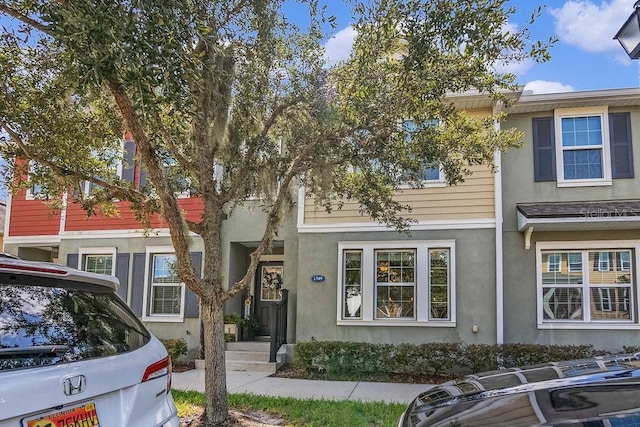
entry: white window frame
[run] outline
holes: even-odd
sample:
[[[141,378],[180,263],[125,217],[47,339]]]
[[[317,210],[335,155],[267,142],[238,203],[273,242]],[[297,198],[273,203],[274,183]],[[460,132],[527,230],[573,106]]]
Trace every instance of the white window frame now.
[[[556,109],[554,112],[554,117],[556,161],[557,187],[563,187],[596,186],[608,186],[612,185],[611,159],[608,114],[608,109],[605,105],[600,107],[576,108],[568,108]],[[562,118],[587,117],[592,117],[594,116],[600,117],[602,125],[602,157],[601,155],[603,177],[595,179],[564,179],[564,173],[563,154],[564,150],[562,142]],[[595,149],[596,145],[591,147]]]
[[[598,271],[603,272],[607,272],[612,271],[611,265],[610,252],[604,251],[599,251],[598,256]]]
[[[547,255],[547,272],[560,272],[561,270],[562,257],[560,253],[550,253],[548,254]],[[552,259],[553,257],[553,262],[551,261]]]
[[[445,174],[442,165],[438,165],[439,175],[437,179],[426,179],[420,181],[422,187],[427,188],[439,188],[446,187],[446,183]],[[401,184],[398,188],[404,189],[408,189],[413,188],[409,183],[405,184]],[[442,126],[440,119],[432,125],[436,128]],[[402,122],[402,127],[408,122],[414,123],[413,120],[407,119]]]
[[[36,186],[41,187],[40,185],[35,184],[27,188],[25,196],[26,200],[41,200],[45,199],[44,195],[43,195],[39,192],[35,192],[34,189]],[[33,166],[34,161],[29,161],[28,175],[27,177],[29,180]]]
[[[78,264],[77,268],[80,270],[86,271],[86,263],[83,262],[87,256],[92,256],[111,255],[112,259],[112,270],[111,275],[115,277],[117,248],[115,247],[83,247],[78,249]]]
[[[456,313],[455,240],[434,240],[432,241],[388,241],[382,242],[360,241],[346,241],[338,243],[338,270],[336,287],[337,291],[337,325],[352,326],[407,326],[430,327],[456,327]],[[415,301],[414,318],[376,318],[375,312],[376,308],[375,281],[375,252],[379,250],[394,250],[411,249],[416,251],[415,274]],[[432,319],[429,307],[429,253],[430,249],[447,249],[449,253],[449,319]],[[361,273],[362,277],[361,289],[362,295],[361,316],[357,318],[347,317],[344,313],[345,290],[344,281],[344,261],[343,254],[347,251],[362,251]]]
[[[150,314],[151,302],[150,298],[153,294],[151,290],[152,285],[151,280],[152,280],[153,256],[165,254],[175,254],[175,249],[171,246],[148,246],[146,248],[143,304],[142,320],[150,322],[184,322],[185,305],[186,287],[184,283],[180,283],[181,289],[181,302],[180,313],[171,315],[167,314]]]
[[[126,142],[123,138],[120,142],[120,149],[119,153],[121,156],[115,165],[115,176],[119,178],[123,177],[122,176],[125,147],[125,142]],[[90,192],[92,191],[92,187],[94,184],[97,188],[99,185],[94,183],[91,181],[86,180],[82,182],[82,191],[84,196],[90,196]]]
[[[640,306],[640,293],[638,289],[638,274],[640,266],[639,261],[640,241],[624,240],[626,241],[572,241],[536,242],[536,290],[537,312],[537,329],[572,329],[577,330],[584,329],[607,330],[635,330],[640,329],[638,310]],[[631,320],[602,320],[598,319],[584,320],[544,320],[542,295],[543,289],[542,279],[544,251],[578,251],[607,250],[605,249],[618,250],[629,249],[636,254],[634,266],[634,272],[631,294],[635,296],[634,305],[631,309]],[[587,276],[586,283],[575,286],[583,288],[583,311],[589,310],[590,289]],[[589,262],[583,258],[583,267],[588,269]],[[588,319],[586,312],[583,318]]]
[[[581,272],[583,268],[582,256],[580,252],[569,252],[568,255],[567,259],[568,265],[568,271],[571,272]],[[572,266],[571,259],[571,255],[578,255],[580,259],[580,269],[573,269]]]

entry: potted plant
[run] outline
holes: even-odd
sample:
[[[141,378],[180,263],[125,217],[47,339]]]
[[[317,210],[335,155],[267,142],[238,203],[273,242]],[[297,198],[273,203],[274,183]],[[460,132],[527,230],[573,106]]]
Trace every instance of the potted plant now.
[[[228,336],[233,336],[234,341],[237,341],[239,337],[238,328],[242,320],[239,314],[235,313],[231,313],[224,316],[224,328],[225,338]]]
[[[261,323],[255,315],[249,314],[240,320],[240,325],[242,329],[242,334],[243,340],[250,340],[254,339],[256,333],[259,332],[262,327]]]

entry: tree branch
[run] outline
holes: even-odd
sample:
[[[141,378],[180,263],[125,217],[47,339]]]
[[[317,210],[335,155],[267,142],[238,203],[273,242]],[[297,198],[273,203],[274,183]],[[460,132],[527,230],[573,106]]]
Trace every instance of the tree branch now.
[[[3,12],[17,19],[27,25],[47,34],[51,34],[46,26],[40,22],[33,19],[10,7],[3,3],[0,3],[0,12]]]
[[[198,271],[196,274],[189,252],[189,238],[176,197],[169,187],[163,175],[160,165],[144,129],[134,110],[130,99],[122,85],[113,76],[106,79],[107,83],[117,105],[124,118],[128,128],[133,136],[145,165],[148,176],[155,188],[160,201],[163,217],[168,221],[172,243],[176,253],[179,276],[192,291],[202,298],[205,294],[202,280]]]

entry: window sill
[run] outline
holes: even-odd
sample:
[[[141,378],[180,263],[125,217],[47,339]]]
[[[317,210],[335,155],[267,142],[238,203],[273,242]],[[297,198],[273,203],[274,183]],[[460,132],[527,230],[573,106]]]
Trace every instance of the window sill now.
[[[573,180],[565,181],[557,181],[557,187],[561,188],[576,187],[584,187],[607,186],[612,186],[613,182],[611,179],[606,179],[602,180],[579,180],[571,181]]]
[[[145,316],[140,319],[144,322],[170,323],[182,323],[184,320],[184,318],[180,316],[163,316],[159,315],[157,316]]]
[[[422,181],[419,187],[416,187],[409,184],[403,184],[399,186],[398,187],[399,190],[417,190],[427,188],[443,188],[447,186],[446,181]]]
[[[546,323],[538,324],[537,327],[540,330],[636,330],[640,329],[640,324],[629,321],[628,323],[614,323],[606,322],[599,323],[593,322],[589,323],[579,322],[564,322]]]
[[[426,321],[404,320],[348,320],[342,319],[337,321],[337,326],[354,326],[379,327],[384,326],[399,327],[445,327],[452,328],[456,327],[456,321]]]

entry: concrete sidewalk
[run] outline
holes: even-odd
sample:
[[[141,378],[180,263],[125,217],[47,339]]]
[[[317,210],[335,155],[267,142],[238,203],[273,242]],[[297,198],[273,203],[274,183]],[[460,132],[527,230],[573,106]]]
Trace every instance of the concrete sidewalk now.
[[[291,379],[287,378],[271,377],[265,372],[233,371],[227,371],[227,389],[229,393],[246,393],[258,395],[304,399],[350,400],[369,401],[381,401],[389,403],[408,403],[420,393],[433,387],[435,385],[347,381],[334,381]],[[188,371],[172,374],[172,388],[180,390],[192,390],[204,392],[204,369],[193,369]]]

